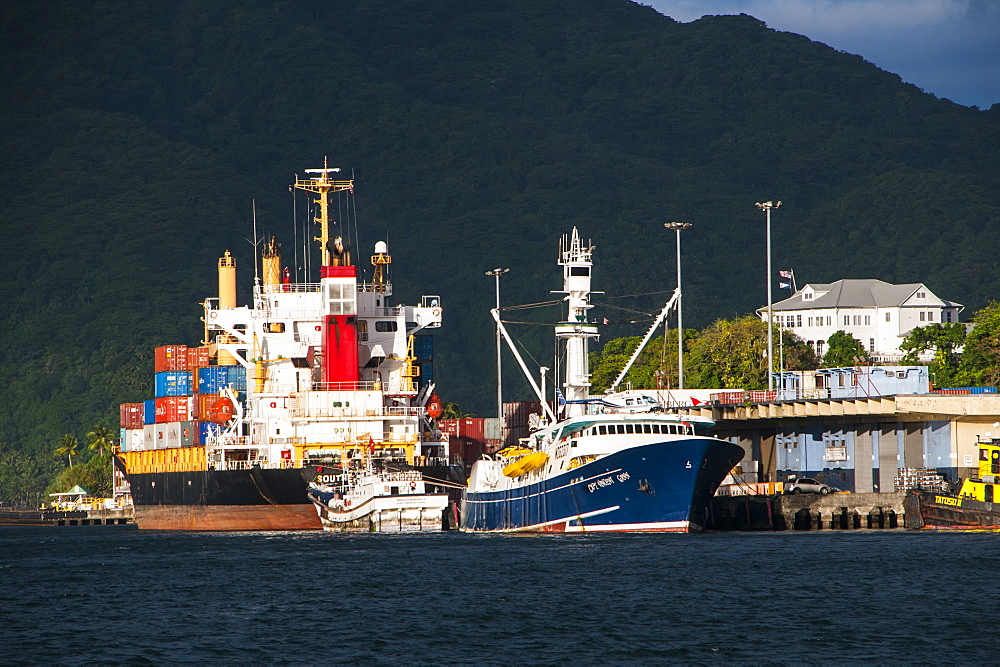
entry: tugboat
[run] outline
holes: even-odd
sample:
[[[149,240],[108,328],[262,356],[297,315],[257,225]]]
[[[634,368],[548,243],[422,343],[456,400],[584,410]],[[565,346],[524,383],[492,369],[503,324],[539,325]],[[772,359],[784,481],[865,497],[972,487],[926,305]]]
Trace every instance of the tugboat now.
[[[906,528],[949,530],[1000,530],[1000,437],[979,441],[979,464],[976,476],[964,478],[957,494],[933,492],[922,489],[910,489],[904,499],[905,521]]]
[[[308,495],[315,505],[324,530],[330,532],[417,532],[442,530],[444,511],[449,505],[448,493],[427,493],[422,475],[417,471],[391,471],[378,469],[369,463],[365,468],[317,468],[317,476],[309,485]]]
[[[416,307],[395,304],[388,271],[392,260],[384,241],[375,242],[370,280],[363,280],[346,241],[353,231],[331,218],[331,195],[336,194],[353,209],[354,181],[332,179],[338,170],[325,167],[306,171],[308,178],[295,180],[293,187],[314,197],[318,235],[318,282],[298,282],[281,262],[280,245],[273,236],[262,248],[260,278],[254,283],[251,307],[236,305],[236,260],[227,252],[219,261],[219,293],[203,302],[204,339],[199,347],[168,345],[156,349],[156,399],[122,406],[122,443],[115,462],[126,476],[139,528],[165,530],[319,530],[323,526],[306,489],[324,467],[357,467],[363,459],[447,480],[450,472],[447,436],[439,431],[427,408],[437,403],[431,373],[432,341],[427,332],[442,325],[442,303],[439,295],[424,296]]]
[[[589,397],[588,341],[598,337],[598,326],[588,321],[593,246],[582,242],[576,229],[560,243],[558,264],[562,266],[567,318],[555,325],[555,335],[565,346],[565,378],[559,400],[560,418],[556,417],[511,341],[495,308],[492,313],[498,327],[539,398],[546,417],[534,420],[534,431],[518,445],[475,462],[461,505],[460,530],[471,532],[696,532],[703,529],[711,498],[727,474],[744,456],[740,446],[708,436],[715,423],[709,418],[686,417],[664,411],[655,401],[613,401]]]

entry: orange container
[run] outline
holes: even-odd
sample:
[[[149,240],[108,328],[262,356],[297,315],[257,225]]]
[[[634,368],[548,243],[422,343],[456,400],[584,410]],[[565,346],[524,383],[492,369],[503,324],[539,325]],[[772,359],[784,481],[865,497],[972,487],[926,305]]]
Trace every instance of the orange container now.
[[[194,410],[191,419],[202,420],[207,419],[212,406],[219,400],[220,394],[215,393],[213,394],[196,394],[194,397]]]
[[[165,371],[180,371],[187,370],[188,358],[186,345],[168,345],[155,348],[154,363],[154,369],[157,373]]]
[[[197,369],[209,366],[209,347],[193,347],[187,349],[187,361],[186,370],[196,371]]]

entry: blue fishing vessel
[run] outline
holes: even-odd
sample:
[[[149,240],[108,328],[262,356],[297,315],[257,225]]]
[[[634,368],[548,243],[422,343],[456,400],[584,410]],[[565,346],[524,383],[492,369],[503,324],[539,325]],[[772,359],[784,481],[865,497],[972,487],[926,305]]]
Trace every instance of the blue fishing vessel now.
[[[557,419],[513,344],[511,349],[541,401],[545,415],[534,423],[535,430],[518,445],[484,457],[473,465],[461,505],[460,528],[469,532],[698,532],[704,525],[710,500],[723,479],[743,457],[742,447],[710,436],[714,423],[711,419],[668,413],[653,399],[617,401],[614,395],[599,400],[591,399],[587,349],[589,340],[598,337],[598,326],[588,321],[593,246],[582,242],[576,229],[561,240],[558,264],[562,266],[567,318],[555,326],[555,334],[565,347],[565,376]],[[511,343],[496,309],[492,312],[502,336]]]

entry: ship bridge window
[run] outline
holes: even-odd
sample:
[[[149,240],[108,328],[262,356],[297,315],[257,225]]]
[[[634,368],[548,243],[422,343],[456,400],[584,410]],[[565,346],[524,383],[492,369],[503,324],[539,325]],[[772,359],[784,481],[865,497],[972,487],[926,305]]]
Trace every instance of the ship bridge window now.
[[[324,285],[324,296],[327,303],[327,312],[331,315],[355,315],[355,291],[350,284],[330,283]]]
[[[569,276],[576,276],[585,277],[590,276],[590,267],[584,266],[571,266],[569,272]]]
[[[375,321],[375,332],[393,332],[397,331],[397,321]]]

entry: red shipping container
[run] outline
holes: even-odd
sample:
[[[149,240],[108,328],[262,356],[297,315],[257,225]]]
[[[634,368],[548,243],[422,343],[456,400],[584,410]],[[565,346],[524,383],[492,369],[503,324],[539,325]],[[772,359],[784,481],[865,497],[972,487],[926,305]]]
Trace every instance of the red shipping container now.
[[[458,420],[458,427],[459,431],[458,435],[480,441],[486,440],[485,433],[485,418],[477,417],[479,418],[465,418]]]
[[[187,362],[185,370],[197,371],[197,369],[209,366],[209,347],[193,347],[187,349]],[[197,382],[195,382],[195,392],[197,389]]]
[[[164,423],[190,420],[189,397],[164,397],[155,399],[155,415],[156,423]]]
[[[188,357],[187,352],[187,346],[183,345],[168,345],[155,348],[154,363],[154,369],[157,373],[165,371],[180,371],[187,370]]]
[[[459,420],[453,419],[440,419],[438,422],[438,426],[443,433],[453,436],[458,436],[459,432],[458,423]]]
[[[120,423],[121,427],[129,430],[142,429],[144,425],[144,403],[127,403],[120,406]]]
[[[203,420],[208,418],[209,413],[212,407],[220,398],[220,394],[196,394],[194,397],[193,413],[191,419]]]

